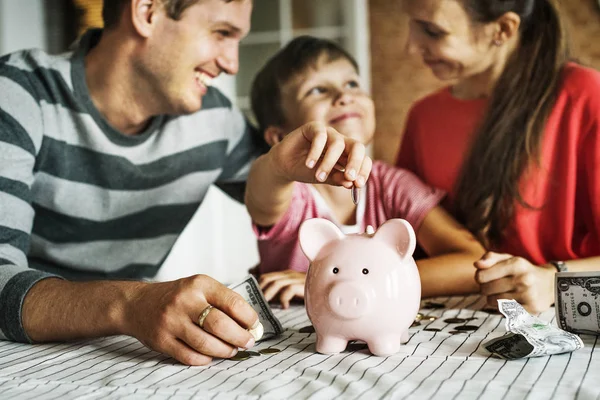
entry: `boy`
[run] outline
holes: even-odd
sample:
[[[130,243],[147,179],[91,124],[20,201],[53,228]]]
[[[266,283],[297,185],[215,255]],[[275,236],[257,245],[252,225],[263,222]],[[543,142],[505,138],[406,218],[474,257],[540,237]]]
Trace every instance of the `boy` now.
[[[291,299],[303,297],[305,279],[308,262],[298,245],[298,228],[304,220],[317,217],[328,218],[346,233],[363,233],[368,224],[376,228],[390,218],[404,218],[414,227],[419,245],[430,257],[417,261],[421,276],[423,297],[478,292],[478,287],[474,279],[473,263],[483,255],[484,249],[471,234],[438,205],[446,193],[423,184],[413,173],[375,160],[367,186],[361,190],[358,205],[354,204],[346,187],[285,182],[259,192],[256,185],[246,193],[256,202],[271,205],[258,210],[249,206],[258,240],[260,284],[268,301],[278,296],[284,308],[288,307]],[[272,147],[280,145],[290,130],[312,121],[332,127],[343,135],[368,145],[372,140],[375,130],[374,105],[372,99],[360,86],[357,63],[347,52],[334,43],[326,40],[305,36],[295,39],[273,57],[257,75],[251,90],[252,106],[265,141]]]

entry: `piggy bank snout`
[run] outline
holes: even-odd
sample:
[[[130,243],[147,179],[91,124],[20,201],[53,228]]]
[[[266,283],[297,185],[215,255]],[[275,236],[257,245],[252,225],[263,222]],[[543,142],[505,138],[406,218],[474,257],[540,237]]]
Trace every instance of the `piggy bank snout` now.
[[[369,311],[369,299],[365,292],[364,288],[353,282],[341,282],[334,284],[329,293],[329,304],[332,311],[340,317],[347,319],[356,319],[362,316]]]

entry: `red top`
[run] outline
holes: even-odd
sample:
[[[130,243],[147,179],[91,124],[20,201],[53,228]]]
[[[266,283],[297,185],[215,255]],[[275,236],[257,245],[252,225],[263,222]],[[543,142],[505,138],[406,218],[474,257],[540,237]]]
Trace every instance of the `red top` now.
[[[600,72],[574,64],[568,64],[564,71],[564,80],[555,105],[548,120],[541,148],[541,166],[532,166],[533,171],[521,180],[521,193],[526,203],[542,208],[538,210],[527,209],[518,204],[505,242],[496,250],[525,258],[539,265],[552,260],[569,260],[600,255]],[[431,95],[417,103],[410,112],[401,148],[396,164],[414,172],[427,184],[440,188],[448,193],[448,207],[455,198],[454,185],[478,122],[484,115],[487,100],[466,101],[453,98],[448,88]]]

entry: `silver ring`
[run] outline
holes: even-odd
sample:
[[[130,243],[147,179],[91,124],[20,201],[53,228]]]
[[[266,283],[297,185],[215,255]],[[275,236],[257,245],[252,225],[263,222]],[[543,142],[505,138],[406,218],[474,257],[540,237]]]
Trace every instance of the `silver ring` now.
[[[210,312],[214,307],[212,305],[208,305],[202,312],[199,317],[198,321],[198,325],[202,328],[203,328],[203,325],[206,318]]]

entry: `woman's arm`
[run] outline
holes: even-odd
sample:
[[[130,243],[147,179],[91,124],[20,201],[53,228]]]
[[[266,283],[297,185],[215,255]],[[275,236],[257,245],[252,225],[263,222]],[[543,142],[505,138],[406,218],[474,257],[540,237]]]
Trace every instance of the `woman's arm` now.
[[[480,259],[486,251],[473,235],[440,206],[436,206],[426,215],[417,233],[417,242],[430,257],[417,261],[422,285],[422,297],[475,293],[479,292],[479,286],[475,279],[475,273],[474,262]]]

